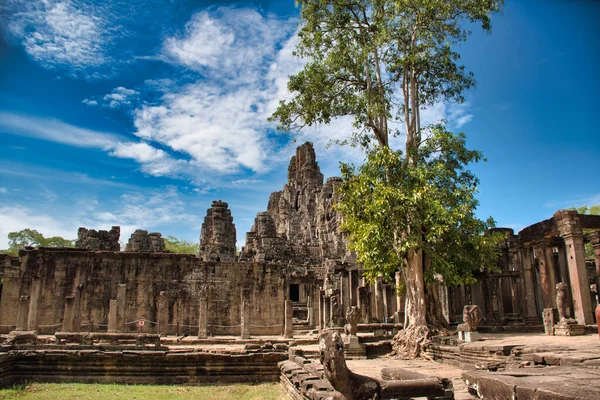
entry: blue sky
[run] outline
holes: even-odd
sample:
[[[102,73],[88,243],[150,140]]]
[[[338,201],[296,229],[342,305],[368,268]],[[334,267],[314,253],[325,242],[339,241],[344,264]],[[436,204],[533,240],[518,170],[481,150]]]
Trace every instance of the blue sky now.
[[[288,161],[298,143],[313,141],[324,176],[339,175],[338,161],[360,161],[362,155],[354,149],[326,146],[331,139],[344,138],[351,129],[347,118],[302,133],[294,144],[265,120],[286,92],[287,76],[301,69],[302,62],[292,56],[298,13],[293,1],[246,1],[242,2],[180,1],[7,0],[0,8],[0,248],[7,247],[7,233],[31,226],[45,234],[74,238],[78,226],[101,229],[122,225],[122,243],[138,227],[196,241],[204,215],[212,200],[229,201],[241,246],[257,212],[265,210],[269,194],[285,184]],[[600,154],[600,1],[507,1],[503,13],[494,17],[491,35],[475,30],[460,50],[463,63],[474,72],[479,85],[468,93],[465,105],[438,104],[423,112],[425,122],[446,119],[453,130],[466,132],[469,146],[483,151],[488,161],[472,167],[481,180],[479,217],[493,216],[499,225],[519,229],[548,217],[559,208],[600,203],[600,192],[597,165]]]

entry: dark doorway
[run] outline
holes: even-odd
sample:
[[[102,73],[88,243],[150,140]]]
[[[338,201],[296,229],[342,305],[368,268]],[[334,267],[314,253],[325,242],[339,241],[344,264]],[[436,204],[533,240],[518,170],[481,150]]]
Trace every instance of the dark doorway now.
[[[298,302],[300,298],[299,293],[299,285],[297,284],[290,284],[290,300],[295,301],[293,302]]]

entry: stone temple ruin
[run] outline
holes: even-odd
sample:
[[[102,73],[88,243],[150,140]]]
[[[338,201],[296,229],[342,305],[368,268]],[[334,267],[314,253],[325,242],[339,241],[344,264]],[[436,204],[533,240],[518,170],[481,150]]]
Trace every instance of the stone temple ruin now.
[[[226,202],[218,200],[208,209],[200,233],[200,250],[197,256],[166,252],[161,234],[136,229],[121,252],[119,226],[106,232],[79,228],[76,248],[25,248],[15,257],[0,255],[1,292],[0,303],[0,331],[4,344],[0,350],[0,385],[32,380],[71,381],[183,383],[247,382],[282,380],[294,398],[325,398],[335,391],[351,390],[333,385],[325,378],[339,373],[349,380],[358,375],[342,371],[324,371],[309,350],[301,350],[298,343],[317,344],[318,332],[345,332],[345,358],[373,358],[391,351],[391,337],[401,329],[404,321],[404,298],[394,290],[399,281],[380,278],[371,286],[365,280],[355,256],[347,247],[347,236],[339,229],[341,217],[334,209],[340,178],[323,178],[311,143],[299,146],[288,167],[288,178],[282,190],[271,194],[266,211],[258,213],[240,254],[236,254],[236,231],[232,212]],[[452,326],[461,325],[462,338],[477,341],[478,332],[532,332],[573,335],[593,324],[600,266],[600,216],[579,215],[576,211],[558,211],[549,219],[523,229],[516,235],[509,229],[499,262],[500,273],[480,272],[477,284],[455,288],[438,287],[444,314]],[[427,351],[433,357],[446,362],[473,365],[473,357],[486,365],[523,361],[518,356],[462,346],[455,336],[432,342]],[[422,385],[424,377],[400,371],[386,371],[387,376],[403,376],[413,392],[434,398],[448,398],[451,388],[445,380],[429,381],[431,391]],[[172,348],[185,345],[229,343],[230,347],[217,352],[196,350],[172,352]],[[383,380],[376,383],[386,394],[405,389]],[[585,260],[584,243],[592,243],[595,260]],[[338,337],[327,337],[325,342],[337,343]],[[86,369],[70,368],[78,363],[86,364]],[[2,358],[2,351],[12,357]]]

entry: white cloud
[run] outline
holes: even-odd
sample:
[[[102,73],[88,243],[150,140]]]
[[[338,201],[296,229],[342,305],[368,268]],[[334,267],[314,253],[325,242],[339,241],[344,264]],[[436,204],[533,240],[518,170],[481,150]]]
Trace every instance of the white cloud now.
[[[0,111],[0,128],[6,130],[7,133],[16,134],[24,136],[33,137],[78,147],[109,149],[113,147],[118,142],[122,140],[119,136],[109,133],[92,130],[71,125],[55,119],[35,117],[7,112]]]
[[[161,85],[162,95],[157,103],[144,105],[134,111],[135,134],[145,140],[151,140],[179,152],[185,153],[191,157],[190,164],[203,170],[220,173],[230,173],[245,169],[261,172],[267,171],[266,159],[271,153],[273,144],[269,141],[265,133],[268,127],[267,120],[276,89],[268,75],[269,67],[278,55],[277,50],[293,32],[293,22],[270,15],[264,16],[253,10],[221,8],[213,12],[203,11],[193,16],[186,25],[184,34],[164,39],[163,52],[166,60],[202,73],[203,78],[183,86]]]
[[[131,104],[131,100],[139,94],[137,91],[120,86],[121,87],[114,88],[111,93],[107,94],[103,97],[105,103],[103,104],[111,108],[117,108],[122,106]]]
[[[9,30],[15,35],[20,38],[25,49],[28,54],[46,68],[68,67],[75,76],[81,74],[91,77],[97,77],[99,68],[113,61],[106,51],[106,45],[111,39],[110,35],[113,28],[104,18],[104,11],[87,2],[76,2],[68,0],[59,1],[55,0],[34,0],[25,2],[13,2],[18,4],[20,12],[15,12],[9,26]]]
[[[162,150],[153,147],[143,142],[129,142],[125,138],[109,133],[82,128],[55,119],[41,118],[0,111],[0,129],[4,129],[7,133],[38,138],[77,147],[98,148],[108,152],[112,156],[122,158],[130,158],[141,164],[141,169],[144,173],[155,176],[177,176],[181,174],[192,174],[187,161],[174,159]]]
[[[132,159],[138,162],[142,165],[142,171],[150,175],[157,176],[176,176],[188,169],[188,163],[183,160],[177,160],[173,158],[167,153],[162,150],[155,148],[143,142],[136,143],[130,142],[128,143],[117,143],[110,155],[115,157]]]
[[[264,182],[263,180],[257,179],[238,179],[231,182],[235,185],[246,185],[260,183]]]
[[[125,243],[131,234],[136,229],[151,229],[170,224],[182,224],[191,226],[195,224],[197,216],[185,212],[185,203],[182,201],[176,188],[169,186],[155,191],[150,194],[145,194],[138,192],[123,194],[120,199],[119,206],[117,209],[110,211],[100,211],[92,214],[92,221],[98,225],[104,226],[121,225],[121,242]]]
[[[103,96],[92,96],[91,98],[87,98],[82,101],[84,104],[92,106],[102,105],[104,107],[112,108],[114,109],[129,106],[138,98],[140,93],[137,91],[132,89],[128,89],[122,86],[120,86],[111,90],[111,92]]]
[[[8,189],[3,187],[0,187],[0,194],[4,194],[8,193]]]
[[[238,9],[223,7],[211,12],[203,11],[195,14],[185,26],[185,31],[182,35],[166,38],[162,49],[166,59],[220,80],[230,81],[234,84],[246,83],[262,79],[264,75],[256,73],[267,69],[269,64],[264,62],[274,57],[281,42],[293,32],[295,24],[294,20],[279,18],[273,15],[263,16],[254,10],[245,8]]]

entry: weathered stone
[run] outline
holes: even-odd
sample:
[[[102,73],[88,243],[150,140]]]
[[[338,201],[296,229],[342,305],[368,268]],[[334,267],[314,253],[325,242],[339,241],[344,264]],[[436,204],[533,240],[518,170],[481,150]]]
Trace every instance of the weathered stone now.
[[[119,238],[120,238],[120,226],[113,226],[110,231],[102,230],[98,231],[91,229],[89,230],[81,226],[78,231],[78,238],[75,244],[76,248],[90,250],[116,251],[120,250]]]
[[[331,177],[323,185],[323,175],[320,171],[312,144],[308,142],[297,148],[296,155],[292,157],[288,169],[288,181],[282,191],[271,193],[266,212],[258,213],[253,228],[246,234],[246,245],[243,250],[242,259],[258,261],[279,261],[318,264],[327,259],[338,259],[355,263],[355,256],[346,249],[346,236],[339,231],[341,217],[333,208],[337,195],[335,189],[341,182],[341,178]]]
[[[165,251],[164,242],[161,234],[157,232],[153,232],[149,233],[145,230],[137,229],[131,236],[126,247],[126,251],[131,252],[161,252]]]
[[[205,261],[231,261],[235,260],[236,248],[236,231],[232,216],[227,203],[220,200],[212,202],[212,207],[207,210],[207,214],[202,225],[200,237],[200,249],[199,254],[201,259]]]
[[[356,336],[358,323],[360,322],[360,309],[356,306],[351,306],[347,308],[346,317],[345,333],[348,335]]]
[[[558,317],[558,310],[553,308],[545,308],[543,311],[543,319],[545,334],[548,335],[554,335],[554,325],[558,323],[559,318]]]
[[[461,332],[477,331],[477,328],[480,322],[483,317],[480,307],[477,305],[465,305],[463,311],[463,324],[458,325],[457,330]]]

